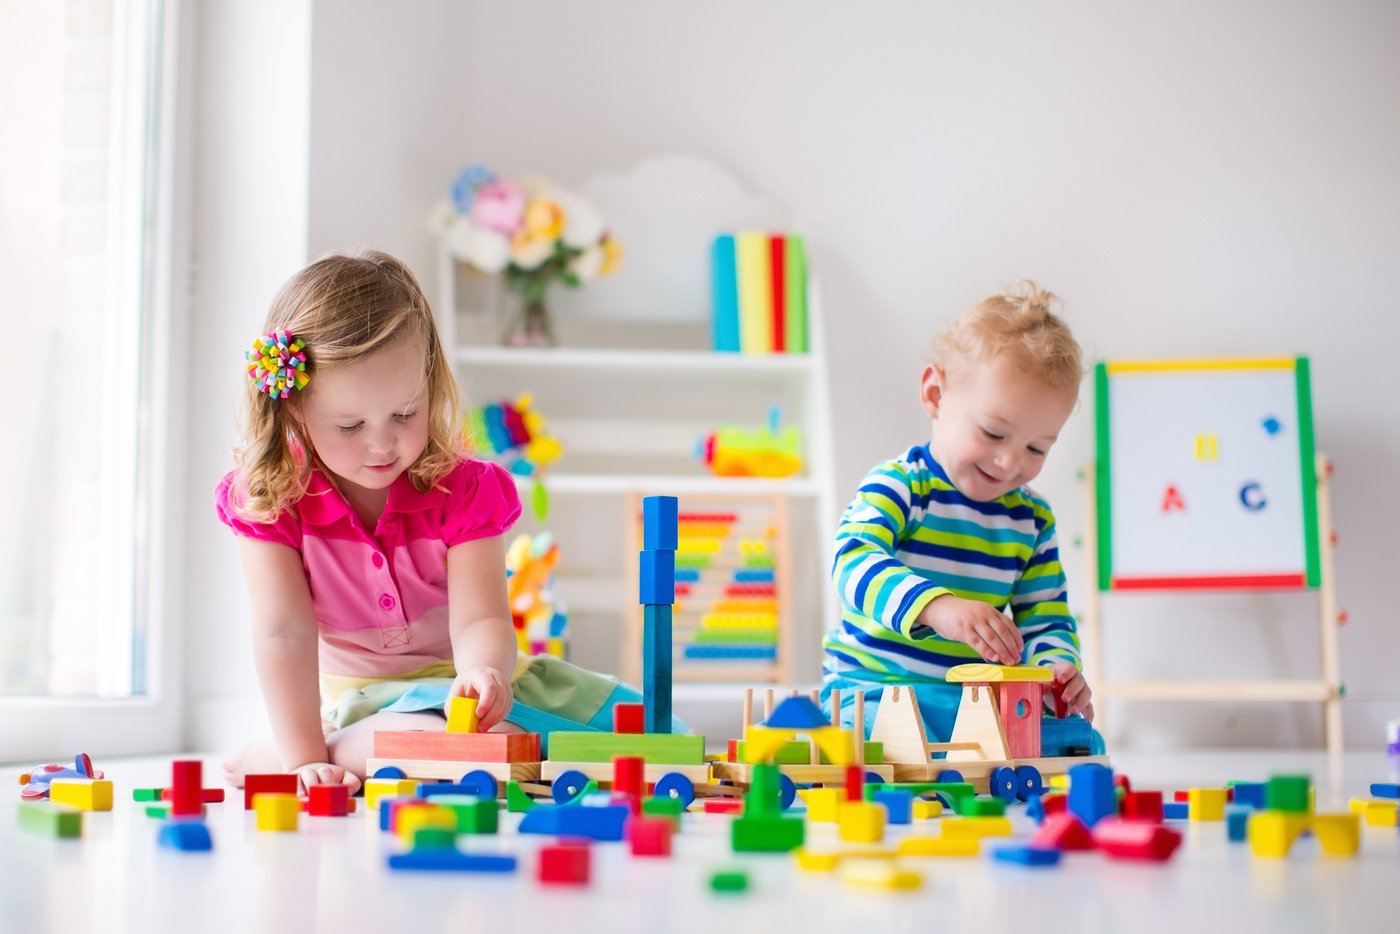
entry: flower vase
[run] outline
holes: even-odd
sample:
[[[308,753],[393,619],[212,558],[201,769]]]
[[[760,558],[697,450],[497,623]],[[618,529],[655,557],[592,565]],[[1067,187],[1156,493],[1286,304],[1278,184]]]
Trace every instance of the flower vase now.
[[[541,293],[521,298],[514,311],[509,317],[502,338],[502,343],[507,346],[528,347],[550,347],[555,345],[556,341],[552,326],[550,313],[544,295]]]

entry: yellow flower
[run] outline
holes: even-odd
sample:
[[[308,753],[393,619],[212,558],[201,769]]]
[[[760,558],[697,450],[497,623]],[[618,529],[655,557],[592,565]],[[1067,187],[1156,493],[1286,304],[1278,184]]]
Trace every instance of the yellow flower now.
[[[604,237],[600,244],[603,254],[602,262],[599,273],[604,276],[611,275],[616,269],[622,260],[622,248],[616,239],[609,235]]]
[[[541,198],[532,201],[527,205],[525,213],[525,230],[534,237],[557,241],[563,230],[565,219],[563,211],[557,203],[551,200]]]
[[[554,252],[555,240],[535,235],[526,228],[516,232],[510,239],[510,260],[519,268],[525,270],[538,269]]]

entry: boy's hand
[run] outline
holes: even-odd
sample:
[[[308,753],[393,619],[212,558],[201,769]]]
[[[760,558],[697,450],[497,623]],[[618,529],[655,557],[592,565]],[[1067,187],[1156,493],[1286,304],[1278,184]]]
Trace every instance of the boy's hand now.
[[[1020,664],[1023,641],[1017,627],[1004,613],[985,603],[961,598],[950,594],[943,594],[930,601],[921,614],[921,622],[931,628],[942,637],[967,644],[975,650],[987,661],[1010,665]]]
[[[1073,664],[1063,661],[1053,663],[1052,671],[1055,682],[1061,686],[1061,698],[1068,706],[1071,713],[1082,714],[1091,724],[1095,716],[1091,700],[1091,691],[1082,673]]]
[[[289,770],[298,777],[298,796],[306,796],[309,792],[309,786],[319,784],[331,785],[342,784],[349,786],[351,795],[355,794],[362,782],[355,774],[339,766],[325,762],[311,762]]]
[[[513,692],[509,678],[497,669],[487,666],[475,666],[459,672],[451,685],[449,696],[477,697],[477,715],[480,732],[485,732],[505,718],[513,702]]]

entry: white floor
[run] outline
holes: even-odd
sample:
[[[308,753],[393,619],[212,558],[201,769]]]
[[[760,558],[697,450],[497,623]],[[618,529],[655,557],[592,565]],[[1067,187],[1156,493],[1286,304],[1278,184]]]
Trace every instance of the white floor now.
[[[832,875],[803,872],[789,856],[736,856],[729,850],[726,815],[688,814],[671,858],[633,859],[622,844],[596,844],[593,882],[585,889],[543,888],[534,880],[534,850],[548,839],[513,833],[519,816],[503,813],[500,836],[462,838],[470,851],[512,853],[521,859],[514,876],[391,872],[385,859],[396,847],[377,827],[376,812],[360,812],[348,818],[305,818],[294,834],[259,833],[236,792],[209,810],[214,852],[188,855],[156,846],[157,823],[131,800],[131,789],[168,783],[168,759],[96,761],[117,786],[117,807],[110,813],[88,814],[82,840],[54,840],[17,831],[17,768],[0,769],[0,860],[0,931],[7,933],[188,931],[323,932],[540,930],[634,932],[711,930],[725,932],[974,930],[984,932],[1052,929],[1059,931],[1395,931],[1400,877],[1400,838],[1394,828],[1364,828],[1363,852],[1355,859],[1324,858],[1311,838],[1302,840],[1285,862],[1254,859],[1245,845],[1227,843],[1223,824],[1178,824],[1188,838],[1168,865],[1111,861],[1099,853],[1070,854],[1054,869],[1021,869],[986,858],[904,861],[926,879],[918,892],[883,894],[848,888]],[[1349,754],[1331,776],[1320,753],[1220,753],[1116,755],[1113,763],[1140,788],[1175,790],[1301,772],[1315,776],[1319,810],[1344,808],[1348,797],[1367,797],[1371,781],[1393,781],[1384,754]],[[749,872],[752,889],[745,895],[714,895],[707,888],[711,872],[737,866]],[[808,825],[809,848],[838,847],[833,825]],[[932,821],[893,829],[888,837],[937,832]],[[1018,807],[1013,813],[1018,837],[1029,836],[1031,826]]]

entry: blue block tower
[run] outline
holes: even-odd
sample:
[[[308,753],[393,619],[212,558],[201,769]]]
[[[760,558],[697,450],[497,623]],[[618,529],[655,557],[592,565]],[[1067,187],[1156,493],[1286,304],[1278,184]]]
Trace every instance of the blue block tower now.
[[[645,711],[645,730],[650,733],[669,733],[672,714],[672,607],[675,601],[675,553],[678,546],[678,500],[670,496],[648,496],[643,499],[643,548],[640,553],[639,602],[643,607],[643,688]]]

